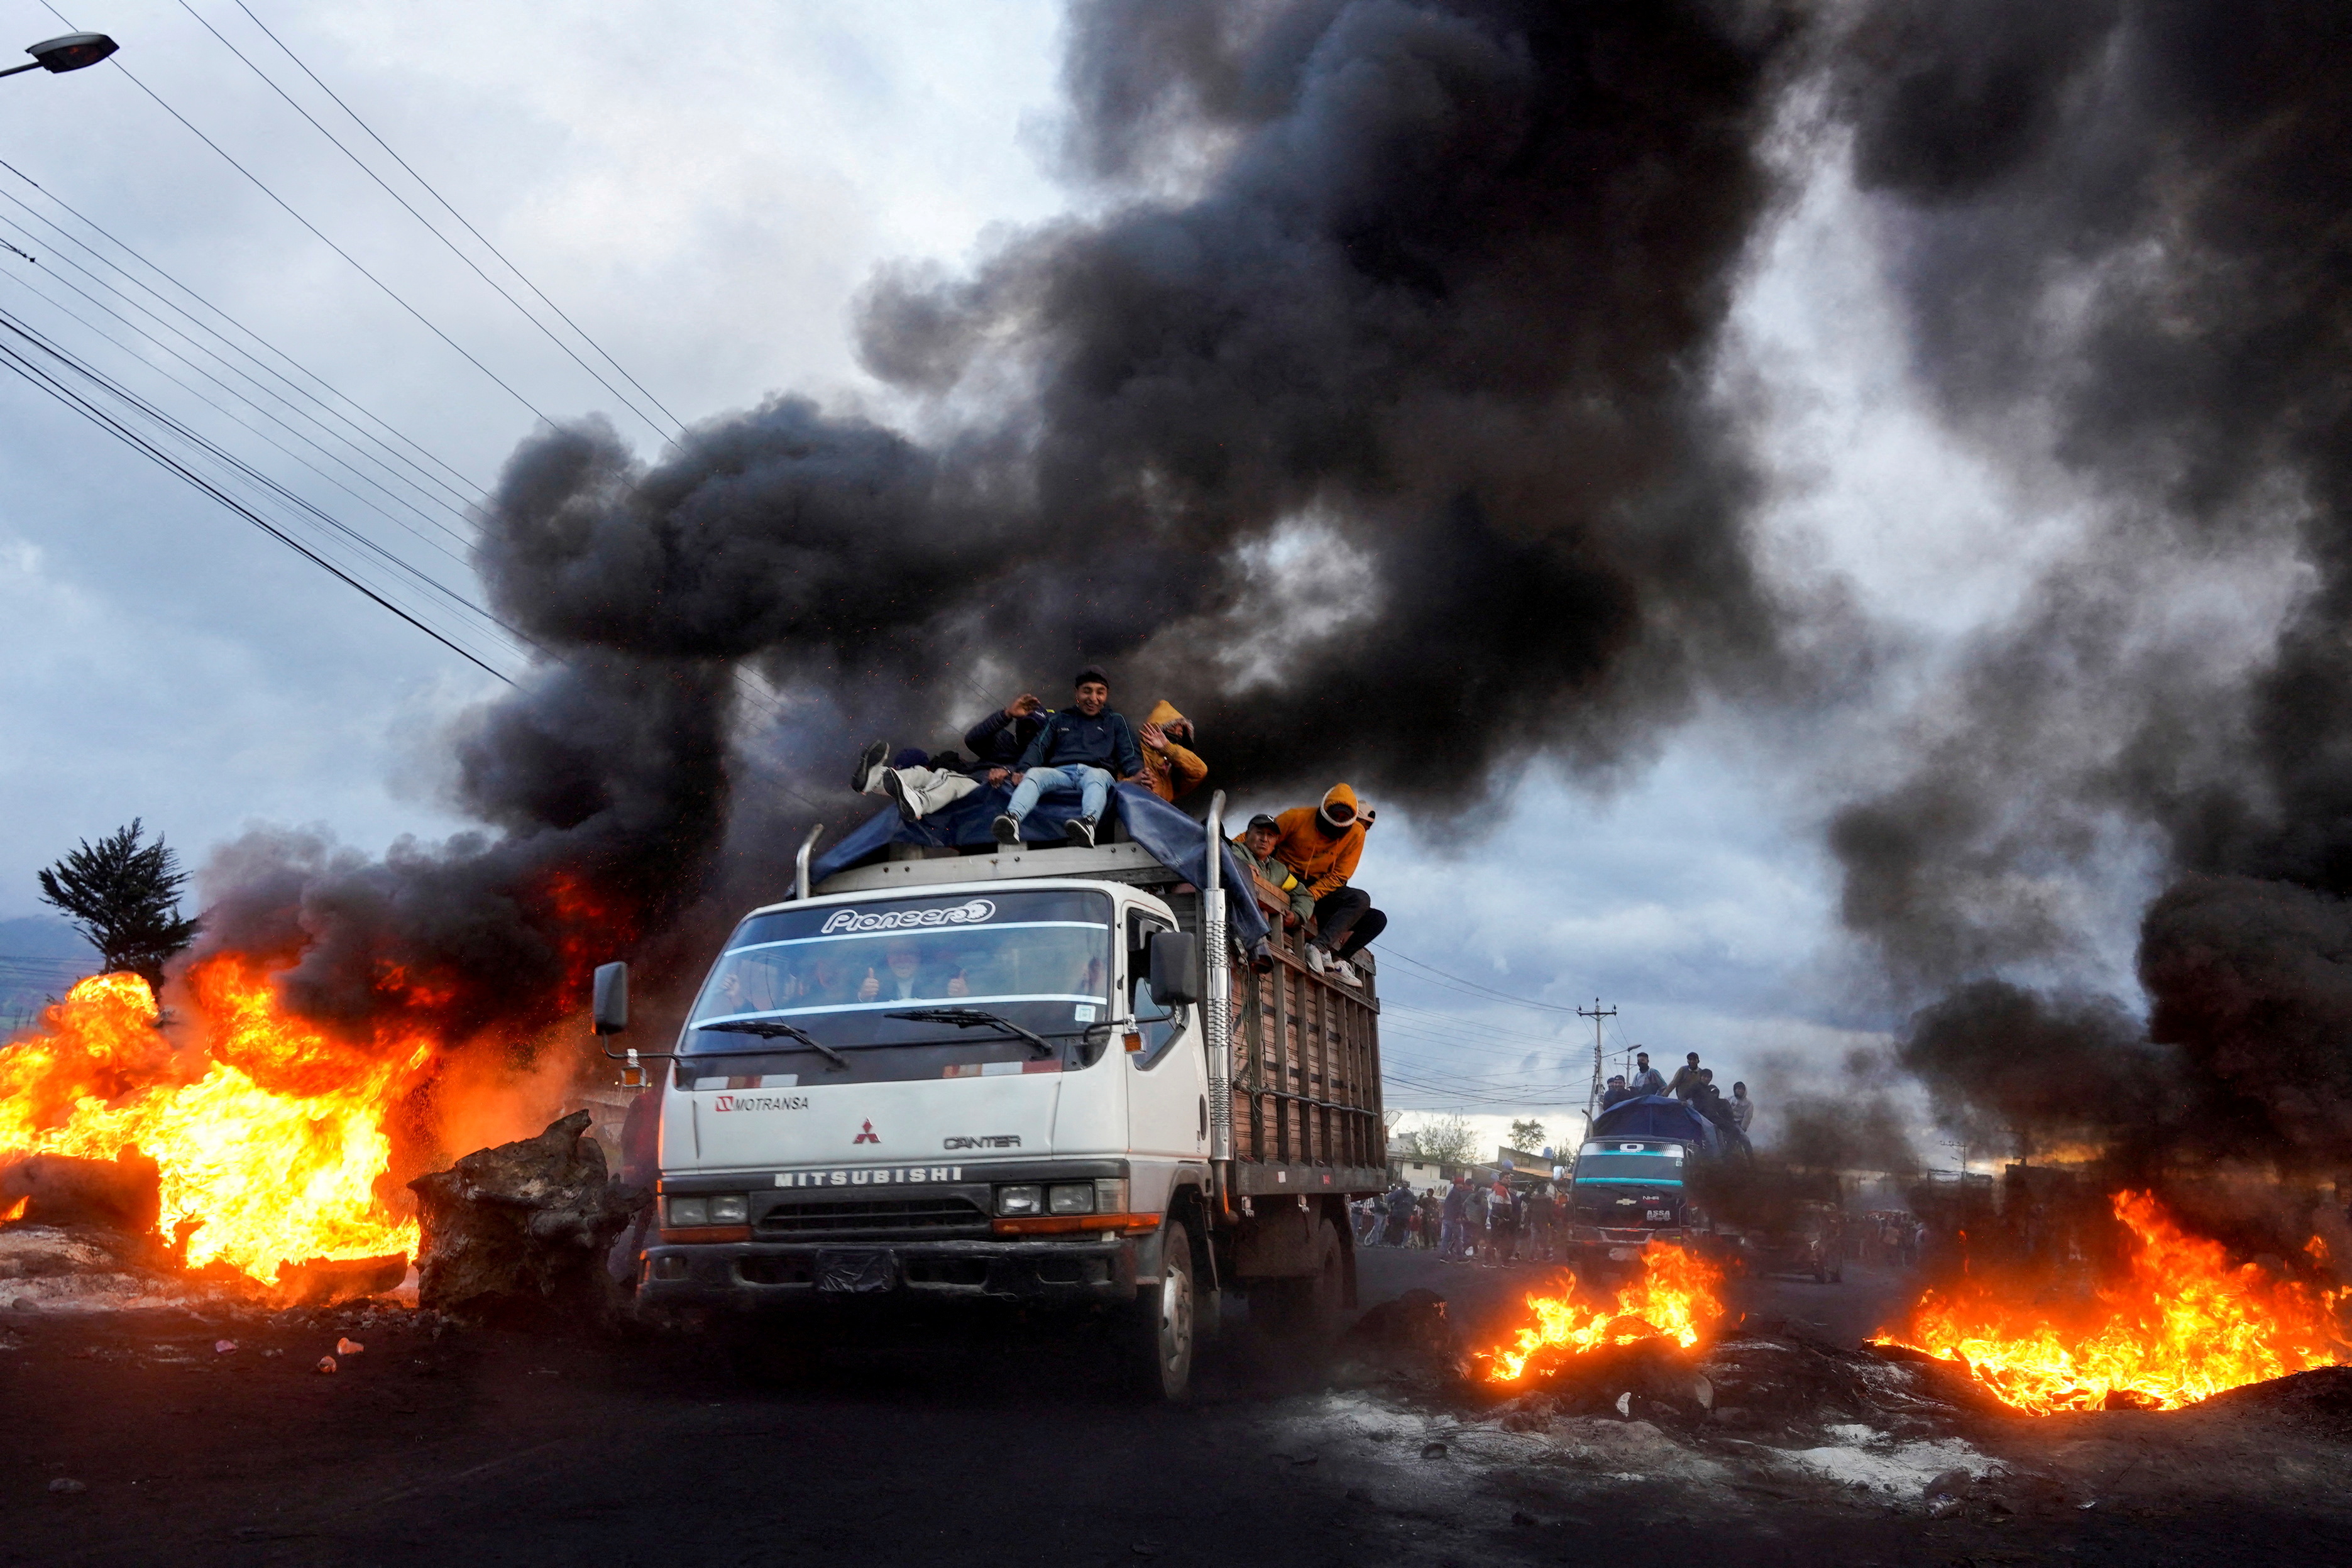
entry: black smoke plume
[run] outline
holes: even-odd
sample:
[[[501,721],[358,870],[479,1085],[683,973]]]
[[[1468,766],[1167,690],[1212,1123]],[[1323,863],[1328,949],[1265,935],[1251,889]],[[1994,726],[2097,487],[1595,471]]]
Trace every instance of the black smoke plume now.
[[[1024,687],[1057,702],[1080,663],[1106,663],[1130,713],[1164,695],[1194,718],[1215,786],[1324,786],[1337,776],[1461,814],[1515,764],[1546,753],[1581,766],[1636,754],[1704,688],[1789,689],[1788,614],[1752,566],[1745,513],[1754,487],[1733,417],[1711,395],[1712,356],[1747,240],[1779,193],[1758,148],[1794,29],[1770,4],[1330,0],[1267,5],[1094,0],[1071,9],[1064,162],[1096,212],[1013,236],[963,274],[897,267],[874,281],[855,322],[865,362],[893,391],[899,427],[787,394],[698,426],[660,463],[642,464],[600,423],[541,431],[512,455],[486,511],[478,563],[501,612],[552,652],[526,689],[480,714],[461,745],[460,799],[491,831],[365,861],[297,835],[259,835],[226,850],[210,873],[212,946],[297,956],[286,995],[359,1038],[390,1005],[455,1037],[530,1027],[573,1007],[587,963],[632,956],[659,982],[691,968],[714,924],[785,888],[792,847],[811,817],[849,818],[844,763],[869,735],[931,746]]]
[[[830,791],[840,756],[871,732],[932,744],[1024,685],[1056,700],[1081,662],[1110,666],[1116,701],[1137,711],[1165,695],[1197,720],[1216,784],[1308,786],[1343,776],[1459,813],[1499,767],[1545,752],[1596,762],[1637,747],[1701,686],[1776,665],[1783,611],[1752,569],[1743,512],[1753,483],[1707,382],[1741,247],[1775,191],[1755,152],[1785,24],[1741,5],[1332,3],[1260,6],[1122,0],[1072,10],[1066,160],[1109,211],[1019,235],[962,276],[898,268],[867,291],[856,326],[866,364],[921,410],[922,441],[789,397],[704,426],[658,466],[638,467],[602,429],[548,432],[515,455],[481,557],[501,604],[541,637],[651,656],[747,662],[800,706],[769,761]]]
[[[1835,49],[1832,74],[1859,185],[1878,198],[1919,372],[1955,419],[1995,448],[2034,452],[2092,497],[2101,517],[1931,716],[1916,775],[1843,813],[1831,838],[1846,868],[1846,916],[1915,992],[1961,983],[1915,1020],[1907,1051],[1957,1116],[2005,1122],[2046,1139],[2140,1106],[2143,1082],[2168,1097],[2163,1136],[2177,1152],[2307,1166],[2352,1157],[2342,900],[2352,886],[2352,346],[2343,328],[2352,317],[2352,81],[2339,67],[2352,24],[2342,6],[2305,0],[2246,8],[2208,0],[2072,0],[2024,7],[1979,0],[1873,0]],[[2150,844],[2177,881],[2146,913],[2137,970],[2151,1004],[2145,1035],[2109,1009],[1977,981],[2005,966],[2070,959],[2063,884],[2072,872]],[[2234,648],[2189,611],[2202,593],[2252,644]],[[2071,1104],[2045,1068],[2082,1084]]]

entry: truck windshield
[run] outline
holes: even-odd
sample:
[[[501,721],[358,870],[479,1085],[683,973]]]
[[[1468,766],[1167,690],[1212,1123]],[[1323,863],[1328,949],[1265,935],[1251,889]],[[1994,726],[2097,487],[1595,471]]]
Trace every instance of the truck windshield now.
[[[951,1007],[991,1012],[1051,1040],[1081,1038],[1108,1018],[1113,907],[1108,895],[1084,889],[896,898],[753,915],[738,928],[709,976],[689,1017],[685,1052],[741,1054],[759,1050],[753,1024],[789,1023],[835,1052],[869,1051],[880,1047],[940,1047],[961,1061],[1033,1056],[1024,1042],[1003,1030],[891,1017],[909,1010]],[[808,1050],[787,1036],[775,1042],[778,1056]],[[904,1067],[878,1071],[881,1077],[906,1076]]]
[[[1684,1176],[1684,1152],[1680,1145],[1615,1140],[1586,1145],[1578,1155],[1573,1175],[1574,1181],[1624,1181],[1646,1184],[1680,1183]]]

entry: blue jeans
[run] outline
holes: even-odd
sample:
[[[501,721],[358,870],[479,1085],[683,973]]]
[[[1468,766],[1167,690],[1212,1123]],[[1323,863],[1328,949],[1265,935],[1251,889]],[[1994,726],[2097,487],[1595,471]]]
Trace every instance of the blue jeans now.
[[[1099,821],[1114,778],[1105,769],[1087,765],[1030,768],[1013,794],[1007,812],[1017,821],[1024,821],[1043,796],[1075,792],[1081,797],[1080,814],[1090,821]]]
[[[1465,1249],[1465,1223],[1462,1218],[1447,1218],[1441,1220],[1441,1256],[1450,1258],[1460,1257]]]

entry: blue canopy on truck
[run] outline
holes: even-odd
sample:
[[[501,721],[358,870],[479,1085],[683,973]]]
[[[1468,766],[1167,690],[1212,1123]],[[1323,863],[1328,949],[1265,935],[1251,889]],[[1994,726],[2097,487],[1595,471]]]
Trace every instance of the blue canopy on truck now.
[[[1009,803],[1010,792],[1000,786],[983,786],[948,808],[910,823],[893,807],[884,809],[811,862],[811,885],[865,859],[894,842],[939,847],[995,847],[992,823]],[[1139,785],[1115,784],[1112,807],[1129,837],[1154,859],[1199,886],[1206,880],[1207,829]],[[1052,797],[1040,801],[1024,822],[1026,841],[1040,847],[1058,845],[1079,803],[1076,798]],[[1254,898],[1244,894],[1227,897],[1227,918],[1232,936],[1246,949],[1266,936],[1269,928]],[[1223,846],[1222,884],[1229,890],[1249,888],[1247,871],[1226,846]]]
[[[1667,1095],[1649,1095],[1623,1101],[1597,1114],[1589,1137],[1637,1137],[1670,1139],[1697,1144],[1711,1153],[1721,1149],[1720,1130],[1685,1102]]]

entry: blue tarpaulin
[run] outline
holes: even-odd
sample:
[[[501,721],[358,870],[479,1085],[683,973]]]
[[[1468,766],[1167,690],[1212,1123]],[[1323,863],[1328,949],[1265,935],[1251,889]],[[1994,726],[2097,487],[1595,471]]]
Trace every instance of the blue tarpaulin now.
[[[992,821],[1009,804],[1011,792],[1001,786],[983,786],[948,808],[910,823],[893,807],[882,810],[811,862],[812,885],[898,842],[939,847],[995,847]],[[1139,785],[1114,784],[1112,807],[1129,837],[1149,854],[1197,886],[1203,884],[1207,868],[1205,827]],[[1248,871],[1224,845],[1222,883],[1228,890],[1228,924],[1234,938],[1246,950],[1267,934],[1268,926],[1250,891]],[[1024,823],[1024,841],[1038,847],[1058,847],[1081,802],[1074,794],[1042,799]]]
[[[1649,1095],[1623,1101],[1598,1113],[1590,1138],[1624,1137],[1660,1138],[1697,1143],[1711,1152],[1719,1150],[1724,1143],[1721,1131],[1685,1102],[1666,1095]]]

